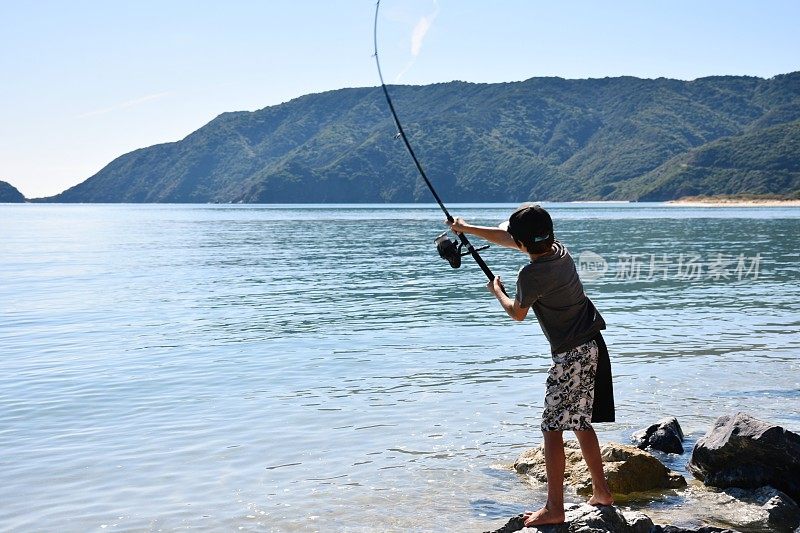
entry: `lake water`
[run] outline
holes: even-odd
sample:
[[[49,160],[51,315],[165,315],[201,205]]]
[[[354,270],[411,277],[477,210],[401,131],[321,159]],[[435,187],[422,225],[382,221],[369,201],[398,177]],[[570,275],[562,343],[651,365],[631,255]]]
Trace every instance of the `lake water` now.
[[[485,277],[468,257],[457,271],[438,258],[432,241],[444,227],[436,206],[284,206],[48,205],[0,205],[0,530],[31,531],[155,530],[246,531],[447,531],[479,531],[499,526],[509,516],[544,502],[544,488],[529,485],[506,468],[523,449],[537,444],[549,348],[535,320],[513,323],[484,288]],[[677,415],[692,445],[720,414],[744,411],[796,431],[800,426],[800,208],[703,208],[611,203],[607,204],[549,204],[558,236],[585,268],[586,290],[606,319],[617,397],[617,423],[596,425],[601,441],[628,442],[630,433],[666,415]],[[487,263],[512,286],[517,270],[527,259],[519,252],[492,248],[483,253]],[[476,223],[499,224],[515,206],[451,206],[451,211]],[[688,454],[670,459],[674,468],[683,470]],[[668,504],[679,510],[682,496],[674,494]]]

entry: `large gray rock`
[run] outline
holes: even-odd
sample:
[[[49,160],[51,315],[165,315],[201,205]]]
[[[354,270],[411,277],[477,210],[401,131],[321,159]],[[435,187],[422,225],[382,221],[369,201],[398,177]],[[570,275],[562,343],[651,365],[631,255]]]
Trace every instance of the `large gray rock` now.
[[[770,485],[783,491],[796,501],[800,501],[800,436],[779,426],[767,423],[743,413],[738,413],[734,416],[726,415],[718,418],[710,431],[695,444],[688,467],[692,474],[707,485],[722,488],[734,487],[755,488]]]
[[[643,449],[651,448],[669,453],[682,454],[684,451],[682,443],[684,439],[684,435],[676,417],[669,417],[659,420],[654,424],[633,434],[632,439],[634,443],[638,448]]]
[[[607,443],[601,447],[604,470],[611,491],[615,494],[621,495],[673,488],[686,487],[685,477],[669,470],[656,458],[651,454],[632,446],[615,443]],[[591,477],[583,459],[579,444],[573,440],[567,440],[565,444],[565,483],[575,487],[578,493],[586,495],[591,494]],[[546,482],[546,472],[543,445],[526,450],[518,458],[513,467],[518,473],[528,475],[540,482]]]
[[[496,533],[511,533],[515,531],[520,531],[524,533],[605,533],[609,532],[626,533],[649,533],[653,526],[652,520],[642,513],[630,511],[623,511],[613,506],[604,506],[596,507],[585,504],[573,504],[565,507],[565,520],[563,524],[524,528],[522,516],[513,518],[500,528],[495,530]]]

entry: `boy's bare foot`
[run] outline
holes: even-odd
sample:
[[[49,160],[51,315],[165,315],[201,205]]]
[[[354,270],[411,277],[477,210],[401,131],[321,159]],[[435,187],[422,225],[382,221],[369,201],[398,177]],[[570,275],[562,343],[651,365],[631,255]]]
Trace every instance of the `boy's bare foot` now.
[[[537,511],[524,513],[524,526],[527,527],[543,525],[558,524],[564,523],[565,519],[565,515],[563,511],[559,512],[552,511],[545,506],[541,509]]]
[[[614,501],[613,497],[609,492],[608,494],[598,495],[594,495],[589,499],[587,503],[593,506],[606,506],[613,505]]]

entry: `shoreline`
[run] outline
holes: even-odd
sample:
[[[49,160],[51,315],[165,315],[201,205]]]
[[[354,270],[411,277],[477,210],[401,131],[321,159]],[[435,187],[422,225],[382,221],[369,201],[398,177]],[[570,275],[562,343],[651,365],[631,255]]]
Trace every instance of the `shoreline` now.
[[[670,206],[703,207],[800,207],[800,199],[746,199],[718,197],[686,197],[675,200],[669,200],[664,203]]]

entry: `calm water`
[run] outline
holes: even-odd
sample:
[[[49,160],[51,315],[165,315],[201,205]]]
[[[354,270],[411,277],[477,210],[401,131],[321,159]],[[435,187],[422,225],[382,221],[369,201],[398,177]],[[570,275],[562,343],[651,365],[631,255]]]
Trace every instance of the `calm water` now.
[[[439,259],[431,242],[442,227],[440,211],[430,206],[138,206],[0,205],[0,529],[25,531],[158,530],[281,531],[444,530],[457,521],[465,532],[496,527],[505,517],[542,502],[545,494],[506,469],[522,449],[541,442],[538,427],[549,351],[536,321],[512,323],[485,289],[483,275],[470,260],[458,271]],[[578,259],[597,254],[607,263],[587,262],[586,289],[607,320],[618,407],[618,423],[597,425],[601,439],[627,442],[631,432],[665,415],[676,415],[693,443],[720,414],[741,411],[800,430],[800,208],[698,208],[627,204],[551,204],[557,234]],[[526,257],[517,252],[491,248],[484,258],[510,285]],[[470,221],[497,225],[514,206],[451,206]],[[687,457],[672,460],[681,469]]]

